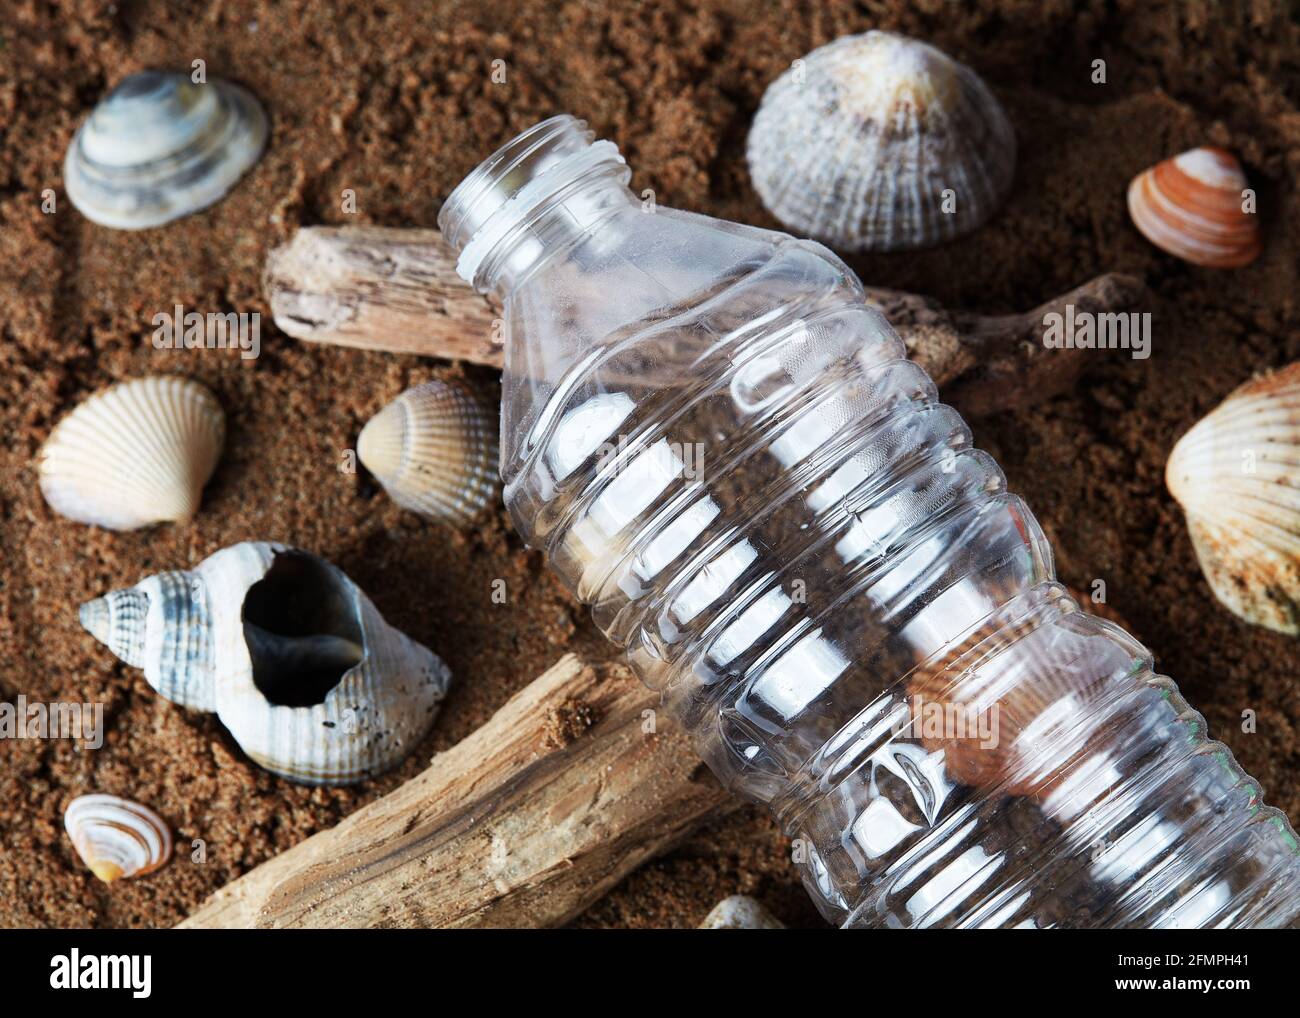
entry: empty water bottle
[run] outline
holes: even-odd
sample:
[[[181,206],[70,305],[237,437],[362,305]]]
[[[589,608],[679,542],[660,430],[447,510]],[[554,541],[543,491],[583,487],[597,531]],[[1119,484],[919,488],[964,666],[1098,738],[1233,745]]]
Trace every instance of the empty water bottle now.
[[[563,115],[534,126],[486,160],[448,198],[439,220],[464,278],[503,301],[507,326],[501,461],[508,506],[520,534],[538,548],[688,731],[709,767],[733,790],[768,804],[792,838],[805,884],[825,917],[849,927],[1300,926],[1300,854],[1295,833],[1165,677],[1153,673],[1151,654],[1118,627],[1083,611],[1054,579],[1051,552],[1037,521],[918,366],[838,257],[817,243],[657,206],[628,190],[629,171],[613,143],[594,140],[582,122]]]

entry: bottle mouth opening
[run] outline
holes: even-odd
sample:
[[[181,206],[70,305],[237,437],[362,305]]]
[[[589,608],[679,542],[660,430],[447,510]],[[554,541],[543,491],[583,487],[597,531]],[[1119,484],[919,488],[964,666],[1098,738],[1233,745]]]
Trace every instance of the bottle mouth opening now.
[[[437,219],[445,241],[459,254],[457,273],[471,284],[488,254],[530,211],[577,177],[601,165],[618,166],[625,163],[613,142],[594,140],[594,133],[587,128],[586,122],[564,113],[534,125],[494,152],[463,180],[448,197]]]

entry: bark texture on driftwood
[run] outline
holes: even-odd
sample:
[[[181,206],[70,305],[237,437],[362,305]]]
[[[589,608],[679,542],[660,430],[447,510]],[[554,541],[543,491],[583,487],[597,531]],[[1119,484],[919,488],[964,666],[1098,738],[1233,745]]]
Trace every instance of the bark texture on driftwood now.
[[[642,863],[662,853],[699,824],[739,805],[700,764],[684,733],[660,712],[654,733],[647,733],[645,711],[656,709],[659,700],[622,665],[591,666],[570,654],[506,703],[483,727],[434,760],[424,773],[345,819],[259,866],[215,893],[181,927],[534,927],[560,924],[574,917]]]
[[[504,356],[493,325],[500,312],[455,275],[455,258],[436,230],[357,226],[304,228],[269,256],[264,282],[276,324],[288,334],[304,340],[454,359],[501,367]],[[945,398],[972,416],[1013,408],[1063,392],[1075,382],[1083,365],[1083,351],[1043,347],[1044,315],[1073,303],[1077,312],[1124,311],[1136,303],[1145,289],[1139,279],[1107,273],[1029,312],[994,316],[947,310],[930,298],[898,291],[867,288],[868,297],[883,310],[908,347],[909,353],[943,388]]]

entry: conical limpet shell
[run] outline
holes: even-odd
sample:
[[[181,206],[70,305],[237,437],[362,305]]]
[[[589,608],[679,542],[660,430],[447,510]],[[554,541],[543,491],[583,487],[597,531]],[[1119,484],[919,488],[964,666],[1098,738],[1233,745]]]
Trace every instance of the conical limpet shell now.
[[[406,391],[376,414],[363,428],[356,447],[361,462],[372,472],[397,504],[423,516],[464,526],[493,498],[496,488],[496,438],[492,419],[476,399],[457,386],[434,380]]]
[[[1246,621],[1288,634],[1300,635],[1300,366],[1299,362],[1242,385],[1182,437],[1175,446],[1166,466],[1166,484],[1186,514],[1189,532],[1205,577],[1220,602]]]
[[[973,230],[988,219],[1009,193],[1014,172],[1016,145],[1014,131],[997,100],[976,73],[930,45],[892,33],[874,31],[837,40],[810,53],[774,82],[765,93],[748,138],[747,157],[754,185],[765,206],[790,229],[842,249],[889,251],[927,246]]]
[[[154,376],[120,383],[94,395],[79,405],[58,424],[40,451],[38,469],[41,490],[50,508],[71,519],[116,530],[129,530],[160,522],[189,520],[197,510],[202,490],[219,461],[225,434],[225,415],[213,394],[199,383],[183,378]]]
[[[311,784],[349,784],[380,773],[400,763],[430,729],[451,677],[440,658],[384,622],[370,599],[337,567],[309,553],[267,542],[247,542],[218,551],[192,570],[162,573],[82,606],[81,619],[88,630],[128,663],[141,662],[147,681],[163,696],[176,703],[216,713],[243,750],[259,765],[290,780]]]
[[[1193,264],[1217,268],[1243,267],[1256,259],[1262,248],[1261,233],[1256,215],[1244,210],[1244,193],[1249,184],[1239,162],[1232,153],[1216,148],[1197,148],[1160,163],[1136,176],[1129,186],[1127,199],[1130,216],[1140,232],[1159,248]]]
[[[64,182],[70,200],[87,218],[102,225],[124,229],[141,229],[160,225],[214,204],[258,161],[268,136],[268,119],[256,99],[243,87],[215,79],[195,84],[188,75],[151,71],[128,76],[99,104],[73,138],[64,163]]]
[[[91,794],[75,798],[65,810],[64,825],[80,857],[99,879],[110,884],[119,879],[145,875],[158,869],[170,859],[173,846],[172,833],[165,822],[150,808],[113,795]]]

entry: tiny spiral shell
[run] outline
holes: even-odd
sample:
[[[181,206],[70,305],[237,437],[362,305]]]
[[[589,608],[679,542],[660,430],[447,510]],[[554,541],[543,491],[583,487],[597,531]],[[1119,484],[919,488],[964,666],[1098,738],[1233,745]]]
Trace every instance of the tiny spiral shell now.
[[[91,794],[75,798],[65,810],[64,825],[80,857],[99,879],[110,884],[119,879],[145,875],[163,866],[172,855],[173,841],[170,829],[158,814],[147,807],[113,795]]]
[[[1287,634],[1300,635],[1300,362],[1241,385],[1218,407],[1189,430],[1176,444],[1166,465],[1166,486],[1185,512],[1191,539],[1206,579],[1220,603],[1244,620]]]
[[[130,530],[161,522],[187,520],[197,512],[202,490],[214,471],[224,444],[225,416],[215,396],[203,385],[183,377],[152,376],[119,383],[89,397],[60,421],[42,447],[37,464],[42,495],[53,510],[70,519],[115,530]]]
[[[374,416],[364,427],[357,442],[358,456],[398,505],[427,517],[463,527],[492,500],[496,490],[496,442],[493,422],[481,404],[461,387],[433,380],[408,390]]]
[[[769,87],[756,114],[747,144],[747,158],[754,185],[764,205],[787,227],[844,250],[894,251],[928,246],[968,232],[985,223],[1010,192],[1016,157],[1016,136],[1001,105],[976,73],[928,44],[892,33],[873,31],[837,40],[806,55]]]

